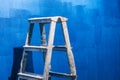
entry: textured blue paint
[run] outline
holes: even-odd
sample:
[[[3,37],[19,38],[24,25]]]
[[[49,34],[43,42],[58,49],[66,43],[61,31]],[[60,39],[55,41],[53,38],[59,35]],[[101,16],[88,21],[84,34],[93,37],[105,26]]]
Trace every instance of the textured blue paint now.
[[[28,27],[28,24],[27,19],[32,17],[51,16],[61,15],[69,18],[68,22],[68,26],[70,37],[71,43],[73,47],[74,56],[77,69],[78,80],[120,80],[120,5],[120,1],[118,0],[53,0],[0,0],[0,32],[0,64],[0,80],[8,80],[8,77],[10,77],[12,73],[13,59],[14,53],[15,53],[14,49],[18,47],[20,47],[24,45],[26,35]],[[62,55],[57,52],[53,55],[52,64],[52,70],[63,72],[68,72],[70,71],[67,69],[68,65],[67,63],[66,65],[67,59],[65,58],[65,54]],[[41,73],[41,72],[43,68],[43,61],[41,56],[43,55],[39,54],[38,56],[36,52],[34,55],[33,53],[33,62],[34,72],[37,73]],[[63,40],[63,38],[60,31],[56,31],[57,36],[56,34],[55,44],[62,44]],[[33,33],[34,38],[32,41],[33,44],[38,44],[40,39],[37,39],[39,35],[38,29],[39,29],[37,24],[36,27],[34,35]],[[65,79],[54,78],[54,80],[63,80]],[[32,67],[29,67],[29,71],[31,71]],[[47,34],[49,29],[50,28],[47,28]],[[57,28],[57,30],[62,30],[59,28]]]

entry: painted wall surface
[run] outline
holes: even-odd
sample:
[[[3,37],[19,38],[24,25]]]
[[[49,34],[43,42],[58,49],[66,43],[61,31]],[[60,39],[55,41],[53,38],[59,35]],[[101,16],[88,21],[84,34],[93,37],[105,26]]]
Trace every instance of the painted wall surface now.
[[[21,46],[25,45],[24,44],[27,31],[29,25],[27,19],[32,17],[53,16],[58,16],[58,15],[67,17],[69,18],[68,22],[68,26],[71,44],[73,48],[73,51],[77,70],[78,80],[120,80],[120,1],[118,0],[53,0],[0,0],[0,46],[0,80],[9,80],[10,76],[12,80],[16,79],[15,73],[18,72],[19,62],[22,52]],[[69,68],[67,70],[68,64],[66,64],[67,60],[65,56],[65,54],[60,54],[60,52],[57,52],[57,53],[53,55],[52,64],[52,70],[56,71],[65,72],[69,72]],[[33,71],[36,73],[41,73],[42,69],[41,64],[43,68],[43,61],[41,55],[42,54],[33,54],[31,57],[33,58],[32,65],[30,61],[29,63],[29,67],[28,71]],[[55,44],[60,44],[63,42],[63,38],[61,34],[60,28],[57,28],[58,31],[56,31],[57,36],[55,38]],[[38,35],[34,34],[34,38],[32,41],[36,44],[40,42]],[[39,29],[36,24],[35,33],[39,33]],[[52,79],[55,80],[64,80],[66,79],[54,78]],[[33,68],[32,66],[33,63]]]

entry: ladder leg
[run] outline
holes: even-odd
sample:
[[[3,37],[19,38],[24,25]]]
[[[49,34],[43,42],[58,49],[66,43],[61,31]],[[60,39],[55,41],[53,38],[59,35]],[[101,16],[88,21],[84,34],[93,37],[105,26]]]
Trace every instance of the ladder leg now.
[[[41,37],[41,41],[43,46],[47,46],[46,37],[45,28],[43,23],[41,23],[39,24],[40,28]],[[42,51],[43,53],[44,63],[45,61],[46,51],[44,50]]]
[[[29,29],[27,34],[26,41],[25,45],[29,45],[31,41],[32,35],[34,24],[35,23],[30,23]]]
[[[48,48],[46,56],[46,61],[45,59],[46,63],[45,61],[44,73],[43,78],[44,76],[43,80],[48,80],[50,68],[50,65],[52,53],[53,44],[55,31],[56,22],[52,21],[51,23],[49,35],[48,46]]]
[[[66,22],[62,22],[62,27],[63,31],[66,44],[67,48],[67,54],[69,63],[70,69],[71,74],[76,76],[76,69],[73,55],[71,48],[71,46],[69,38],[67,26]],[[72,78],[74,79],[70,79],[72,80],[76,80],[76,78]]]
[[[23,53],[23,54],[21,62],[20,71],[21,73],[25,71],[26,64],[28,55],[28,52],[24,50]],[[31,40],[33,28],[34,24],[30,24],[30,26],[27,34],[26,41],[25,45],[29,45]]]
[[[43,46],[47,46],[46,36],[44,24],[42,23],[40,23],[39,26],[40,28],[41,38],[42,42],[41,40]],[[45,61],[46,55],[46,51],[45,50],[41,51],[43,52],[44,63]],[[51,76],[49,76],[49,80],[51,80]]]
[[[38,24],[40,25],[40,29],[41,35],[42,44],[43,46],[47,46],[46,37],[45,28],[43,23]],[[45,50],[41,51],[43,52],[44,63],[45,61],[46,55],[46,51]],[[49,80],[51,80],[51,76],[49,76]]]

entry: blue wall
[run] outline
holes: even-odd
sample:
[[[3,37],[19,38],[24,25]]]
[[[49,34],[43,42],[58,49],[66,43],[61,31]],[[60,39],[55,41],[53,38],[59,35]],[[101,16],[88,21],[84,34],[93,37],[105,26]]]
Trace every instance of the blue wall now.
[[[73,47],[73,51],[77,70],[78,80],[120,80],[120,5],[120,1],[118,0],[53,0],[0,0],[0,46],[0,80],[8,80],[8,77],[10,77],[12,73],[13,65],[14,61],[18,61],[18,58],[14,59],[14,57],[17,53],[22,54],[22,53],[21,49],[17,49],[18,51],[14,50],[24,45],[26,35],[28,27],[28,23],[27,19],[32,17],[51,16],[61,15],[69,18],[68,22],[68,26],[70,37],[71,43]],[[58,71],[64,72],[68,72],[67,67],[68,67],[67,63],[65,66],[66,60],[65,55],[56,54],[52,56],[54,59],[52,60],[53,70]],[[41,55],[34,54],[32,55],[33,59],[33,66],[34,72],[39,73],[42,69],[40,65],[43,61]],[[40,40],[35,38],[39,35],[34,35],[33,43],[35,43]],[[63,43],[61,34],[58,32],[56,32],[59,37],[60,35],[60,39]],[[54,44],[60,44],[59,39],[55,39],[56,43]],[[56,80],[63,80],[65,79],[53,78]],[[27,69],[32,71],[32,67],[29,67],[31,68]],[[15,63],[16,67],[20,65]],[[36,30],[38,29],[36,24]],[[37,30],[36,33],[40,33]],[[62,69],[61,65],[64,65]],[[62,30],[58,28],[57,30]],[[63,61],[61,61],[61,57]],[[59,61],[59,65],[58,63],[57,61]]]

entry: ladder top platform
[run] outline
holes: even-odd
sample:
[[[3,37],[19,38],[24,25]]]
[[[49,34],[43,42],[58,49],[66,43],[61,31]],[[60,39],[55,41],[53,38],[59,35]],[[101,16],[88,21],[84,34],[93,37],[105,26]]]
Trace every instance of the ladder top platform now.
[[[63,22],[67,21],[67,18],[60,16],[57,16],[53,17],[41,17],[31,18],[27,20],[31,23],[50,23],[51,21],[60,22],[62,21]]]

